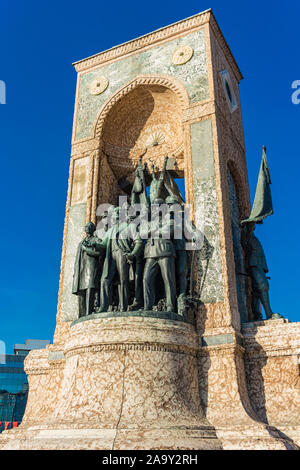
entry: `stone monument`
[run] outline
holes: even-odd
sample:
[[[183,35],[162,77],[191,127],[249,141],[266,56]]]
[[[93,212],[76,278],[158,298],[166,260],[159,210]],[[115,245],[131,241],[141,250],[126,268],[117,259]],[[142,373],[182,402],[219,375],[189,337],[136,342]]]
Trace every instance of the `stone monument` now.
[[[299,387],[300,325],[279,317],[264,321],[253,314],[251,280],[246,274],[246,253],[242,238],[241,222],[249,218],[250,202],[239,91],[241,73],[212,12],[209,10],[75,63],[77,86],[56,326],[53,343],[44,350],[31,351],[24,364],[29,381],[29,397],[23,421],[19,428],[4,432],[0,438],[0,449],[297,449],[300,444],[300,398]],[[191,207],[191,222],[203,235],[203,244],[187,254],[185,240],[173,241],[172,217],[170,237],[161,244],[150,238],[141,243],[140,239],[118,238],[122,231],[118,199],[120,195],[129,203],[142,203],[148,212],[153,205],[183,203],[174,181],[184,177],[186,205]],[[105,227],[101,235],[93,229],[111,212],[99,213],[104,204],[113,206],[119,229]],[[108,230],[115,231],[116,239],[107,242]],[[158,303],[156,297],[159,287],[163,292]],[[166,227],[163,219],[160,232]]]

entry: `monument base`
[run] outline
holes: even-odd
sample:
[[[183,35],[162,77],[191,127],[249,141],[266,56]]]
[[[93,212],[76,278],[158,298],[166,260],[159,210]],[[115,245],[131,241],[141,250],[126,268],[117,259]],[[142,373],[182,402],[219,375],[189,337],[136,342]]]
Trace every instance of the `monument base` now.
[[[33,427],[22,430],[22,428],[11,430],[3,437],[1,445],[1,450],[11,450],[15,449],[20,450],[221,450],[222,447],[216,436],[215,429],[206,425],[201,428],[195,429],[190,428],[182,429],[178,427],[171,428],[147,429],[92,429],[88,428],[82,429],[60,428],[52,429],[48,427]]]
[[[7,450],[300,450],[293,441],[273,427],[256,425],[250,426],[231,426],[215,429],[205,419],[202,426],[196,427],[179,427],[181,426],[152,428],[141,427],[137,429],[129,428],[104,428],[100,429],[86,427],[80,428],[77,423],[73,428],[60,425],[55,428],[48,425],[32,426],[27,427],[22,425],[18,428],[4,432],[0,439],[0,450]]]
[[[282,427],[267,424],[257,417],[244,397],[246,389],[234,369],[242,370],[243,352],[239,345],[219,344],[199,348],[199,339],[193,324],[166,318],[143,316],[130,316],[130,312],[124,316],[105,316],[96,313],[88,319],[73,322],[64,346],[52,345],[45,350],[31,351],[24,362],[29,381],[29,396],[23,422],[19,428],[3,432],[0,436],[0,449],[43,449],[152,450],[220,450],[273,450],[298,449],[290,431],[285,433]],[[290,329],[288,337],[296,338],[295,327],[278,319],[277,323],[268,323],[259,334],[248,325],[245,332],[246,355],[248,364],[251,346],[263,341],[271,341],[270,328],[282,342],[283,330]],[[253,371],[257,369],[257,357],[251,354]],[[252,376],[248,370],[250,396],[252,396]],[[253,334],[257,340],[253,344]],[[198,369],[202,371],[198,379]]]
[[[31,352],[26,359],[25,367],[29,378],[29,397],[22,425],[18,428],[4,433],[0,438],[0,449],[210,449],[222,449],[214,429],[203,415],[199,395],[197,369],[197,355],[198,347],[195,327],[189,323],[159,317],[159,313],[152,317],[131,316],[129,311],[126,316],[112,315],[105,318],[103,314],[94,314],[90,317],[73,322],[63,351],[52,349]]]

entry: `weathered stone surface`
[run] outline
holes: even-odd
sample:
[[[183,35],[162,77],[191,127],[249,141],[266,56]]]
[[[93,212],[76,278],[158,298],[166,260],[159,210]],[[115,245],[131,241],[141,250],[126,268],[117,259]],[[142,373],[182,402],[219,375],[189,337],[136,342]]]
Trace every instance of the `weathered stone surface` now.
[[[107,318],[132,317],[137,317],[156,318],[167,319],[181,322],[194,323],[191,318],[187,318],[176,313],[172,312],[166,312],[158,311],[150,310],[152,311],[138,310],[140,311],[116,312],[108,312],[94,313],[87,316],[81,317],[73,322],[72,322],[71,326],[79,323],[88,321],[96,319]]]
[[[237,344],[235,336],[231,335],[233,342],[225,341],[199,349],[196,332],[193,326],[180,322],[151,318],[117,318],[95,319],[73,325],[62,355],[54,356],[53,346],[48,350],[32,351],[26,359],[25,367],[28,374],[30,387],[29,402],[23,422],[19,428],[5,432],[0,437],[0,449],[217,449],[242,449],[271,450],[298,449],[295,443],[298,435],[297,425],[286,426],[285,430],[260,421],[249,401],[243,368],[243,349]],[[288,346],[298,341],[295,328],[288,328]],[[248,355],[254,346],[250,326],[245,341],[249,343]],[[259,338],[272,338],[267,328],[273,323],[269,321]],[[290,324],[275,321],[272,328],[284,328]],[[223,339],[229,339],[229,330],[223,329]],[[297,419],[294,408],[291,414]]]
[[[187,35],[183,38],[179,38],[148,50],[122,59],[100,68],[94,71],[88,72],[82,75],[80,83],[79,108],[77,126],[76,139],[81,139],[90,136],[93,123],[101,106],[109,97],[113,93],[122,86],[138,75],[152,73],[150,74],[170,75],[179,79],[186,87],[190,95],[191,102],[198,102],[208,98],[208,87],[204,31],[200,30]],[[178,46],[186,43],[194,48],[194,54],[190,61],[183,65],[179,66],[172,64],[172,54]],[[101,95],[95,96],[91,95],[89,89],[91,84],[97,77],[104,75],[109,79],[109,86]]]
[[[278,428],[282,432],[287,435],[300,445],[300,374],[299,369],[300,347],[300,323],[291,323],[286,320],[267,320],[269,321],[247,323],[243,325],[244,344],[246,353],[245,360],[247,382],[250,400],[255,411],[260,420]]]
[[[248,321],[247,297],[246,290],[246,273],[244,259],[244,254],[241,242],[241,235],[240,224],[241,220],[239,206],[238,195],[234,179],[229,169],[227,169],[228,188],[229,192],[230,211],[232,232],[232,239],[234,255],[236,278],[237,294],[239,311],[242,323]]]
[[[193,326],[182,322],[151,318],[118,318],[97,319],[74,324],[64,348],[64,360],[59,361],[59,367],[53,368],[47,352],[34,351],[26,358],[26,370],[29,376],[30,398],[24,421],[17,433],[4,433],[0,439],[0,447],[4,449],[18,448],[23,449],[57,448],[134,449],[190,449],[201,449],[222,448],[213,429],[203,415],[199,397],[196,354],[197,350],[196,333]],[[33,409],[35,401],[41,404],[37,411]]]
[[[199,292],[201,301],[205,303],[217,302],[224,299],[222,279],[222,269],[220,255],[219,228],[216,195],[216,182],[215,178],[212,130],[211,120],[210,119],[191,124],[191,135],[194,195],[195,212],[197,227],[204,233],[205,239],[204,247],[198,255],[198,276]]]
[[[62,291],[61,316],[62,321],[66,321],[75,320],[78,316],[78,304],[77,297],[72,294],[72,288],[75,258],[78,245],[83,236],[83,228],[85,223],[86,211],[86,203],[81,203],[70,207],[69,219],[67,236],[66,247],[66,251],[64,271],[64,281]]]

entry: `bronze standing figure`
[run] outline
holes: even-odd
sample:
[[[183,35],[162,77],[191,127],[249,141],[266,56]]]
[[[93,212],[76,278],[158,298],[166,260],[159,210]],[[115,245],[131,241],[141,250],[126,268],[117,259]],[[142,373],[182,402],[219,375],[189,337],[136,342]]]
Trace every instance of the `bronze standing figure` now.
[[[88,222],[85,227],[86,236],[84,240],[79,243],[76,256],[73,280],[72,293],[78,296],[79,312],[79,317],[91,314],[94,310],[95,294],[99,286],[100,268],[100,259],[99,259],[101,252],[98,247],[101,240],[94,235],[96,228],[92,222]]]

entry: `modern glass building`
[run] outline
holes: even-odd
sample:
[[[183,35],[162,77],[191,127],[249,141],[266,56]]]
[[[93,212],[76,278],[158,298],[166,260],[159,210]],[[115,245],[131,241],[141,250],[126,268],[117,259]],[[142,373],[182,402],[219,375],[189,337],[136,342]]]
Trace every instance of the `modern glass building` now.
[[[28,392],[28,383],[27,376],[24,370],[24,360],[31,349],[43,349],[51,342],[47,340],[26,340],[24,344],[14,344],[14,354],[8,355],[0,355],[0,433],[4,430],[5,426],[12,427],[14,423],[20,423],[23,417],[26,405]]]

